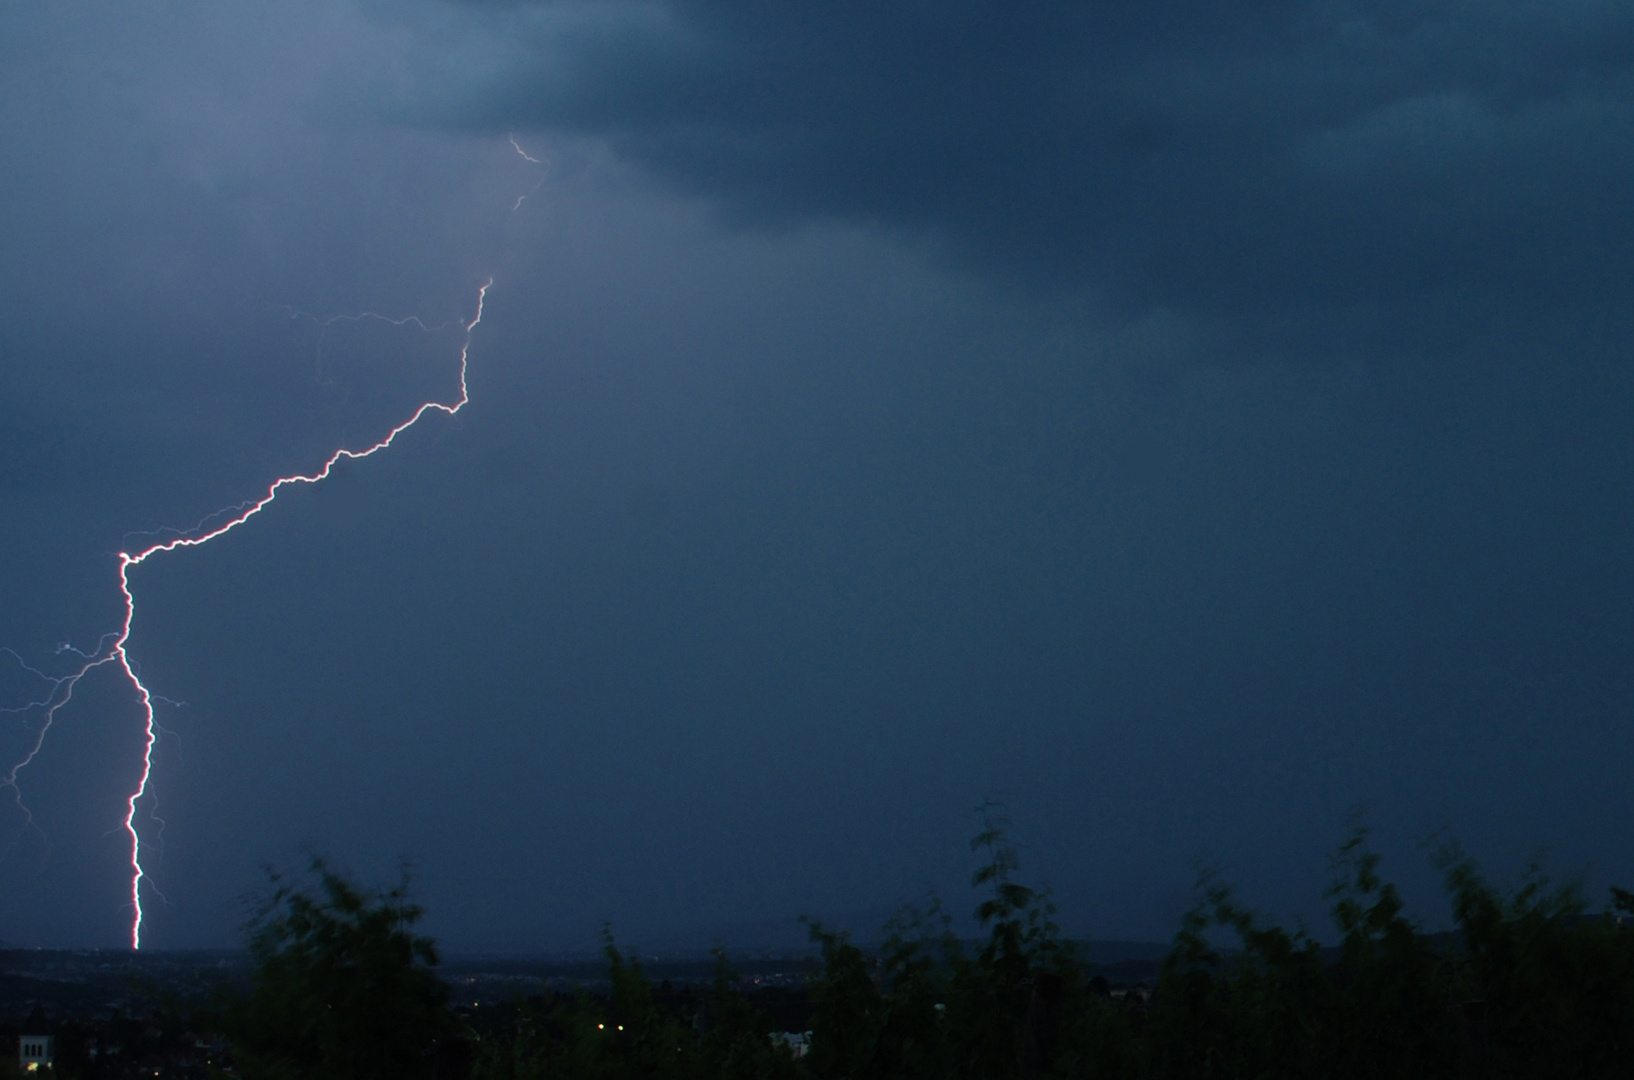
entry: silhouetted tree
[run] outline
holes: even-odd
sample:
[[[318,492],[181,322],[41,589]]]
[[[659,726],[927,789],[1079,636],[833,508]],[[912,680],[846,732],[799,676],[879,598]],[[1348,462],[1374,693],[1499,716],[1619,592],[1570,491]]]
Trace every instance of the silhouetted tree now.
[[[927,910],[905,909],[887,925],[887,937],[877,958],[870,959],[844,936],[812,923],[812,936],[821,948],[825,966],[813,986],[813,1037],[809,1066],[814,1076],[865,1080],[876,1077],[992,1078],[1045,1072],[1058,1056],[1064,1016],[1086,996],[1080,960],[1074,945],[1061,937],[1048,894],[1015,881],[1020,859],[993,804],[982,807],[983,827],[971,844],[984,860],[973,876],[973,886],[987,892],[974,911],[986,935],[972,954],[950,930],[950,921],[935,902]]]
[[[1507,894],[1489,885],[1455,846],[1437,854],[1457,923],[1455,932],[1428,934],[1409,917],[1358,827],[1337,850],[1329,895],[1338,942],[1325,947],[1303,929],[1290,931],[1245,908],[1217,875],[1205,874],[1159,973],[1154,997],[1115,999],[1087,976],[1087,955],[1059,932],[1048,893],[1019,882],[1020,860],[990,805],[976,839],[979,940],[961,942],[939,903],[902,910],[888,924],[877,954],[867,953],[845,934],[810,922],[823,965],[808,987],[813,1041],[803,1061],[772,1041],[771,1022],[718,955],[713,983],[684,995],[656,991],[638,962],[604,935],[610,990],[515,1007],[504,1031],[490,1030],[478,1047],[478,1080],[1028,1080],[1046,1077],[1092,1080],[1521,1080],[1611,1080],[1634,1075],[1634,895],[1615,887],[1606,911],[1592,915],[1574,883],[1554,887],[1535,867]],[[419,914],[401,887],[383,895],[363,894],[317,862],[312,890],[280,882],[251,934],[256,970],[252,989],[231,1001],[225,1027],[245,1078],[410,1078],[452,1074],[447,1047],[460,1045],[431,942],[412,931]]]
[[[408,901],[406,881],[386,893],[372,894],[355,887],[319,860],[312,861],[308,880],[296,882],[274,875],[274,892],[249,928],[254,971],[249,991],[229,998],[221,1017],[238,1070],[249,1080],[399,1080],[437,1077],[440,1058],[458,1072],[460,1054],[447,1047],[460,1037],[448,1005],[449,989],[434,971],[439,959],[432,940],[413,932],[422,910]]]
[[[1611,914],[1628,906],[1628,892],[1613,888],[1613,909],[1593,917],[1575,881],[1554,887],[1536,865],[1530,869],[1515,892],[1505,897],[1481,879],[1472,862],[1453,846],[1440,854],[1462,939],[1462,1006],[1471,1056],[1478,1060],[1484,1075],[1495,1077],[1627,1077],[1634,1065],[1634,933]]]

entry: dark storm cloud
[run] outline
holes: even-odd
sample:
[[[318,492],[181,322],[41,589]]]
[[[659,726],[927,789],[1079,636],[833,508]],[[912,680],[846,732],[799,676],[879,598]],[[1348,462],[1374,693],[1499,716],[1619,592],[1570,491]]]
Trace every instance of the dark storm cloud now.
[[[682,0],[664,5],[506,6],[484,12],[507,37],[504,74],[444,103],[464,123],[574,130],[607,137],[630,159],[748,219],[841,218],[892,225],[950,242],[960,261],[1040,280],[1086,282],[1115,303],[1254,322],[1322,311],[1360,316],[1448,305],[1487,321],[1496,306],[1525,302],[1529,318],[1598,312],[1627,298],[1634,223],[1625,189],[1634,159],[1634,16],[1625,5],[1589,3],[1269,3],[1244,7],[1175,0],[1153,3],[768,4],[730,0]]]
[[[569,4],[61,0],[0,11],[0,643],[40,667],[120,624],[112,554],[140,531],[185,525],[383,431],[424,395],[452,393],[453,331],[320,320],[365,310],[459,326],[490,273],[496,281],[470,353],[471,402],[212,544],[142,566],[132,652],[166,705],[154,783],[165,825],[148,940],[163,947],[230,944],[261,867],[315,848],[362,872],[412,854],[435,934],[450,947],[532,948],[593,942],[605,919],[634,941],[730,922],[870,908],[945,882],[950,907],[964,907],[970,805],[1007,792],[1032,880],[1054,880],[1070,923],[1102,937],[1167,937],[1189,899],[1190,859],[1215,857],[1258,904],[1315,912],[1322,856],[1355,803],[1371,803],[1395,873],[1435,895],[1415,840],[1445,824],[1500,872],[1547,843],[1563,865],[1628,884],[1634,587],[1626,543],[1634,512],[1634,365],[1602,362],[1628,343],[1629,18],[1619,8],[1196,6]],[[33,944],[125,941],[128,856],[118,827],[140,752],[131,694],[111,677],[77,695],[21,785],[44,838],[0,798],[0,937]],[[1200,355],[1252,359],[1269,351],[1439,362],[1286,365],[1130,363]],[[0,709],[39,691],[14,657],[0,664]],[[13,714],[0,721],[1,767],[31,731]]]

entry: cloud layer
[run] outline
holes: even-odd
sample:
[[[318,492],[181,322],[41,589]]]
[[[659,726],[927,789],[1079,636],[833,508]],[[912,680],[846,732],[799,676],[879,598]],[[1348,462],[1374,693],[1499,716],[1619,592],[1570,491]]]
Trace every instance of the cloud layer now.
[[[1234,327],[1294,326],[1319,316],[1327,340],[1383,317],[1424,344],[1446,344],[1433,327],[1498,326],[1503,310],[1525,304],[1531,324],[1599,317],[1628,301],[1634,217],[1624,191],[1634,157],[1634,14],[1614,3],[1268,3],[1245,9],[1180,0],[1141,4],[990,3],[777,5],[737,0],[678,0],[669,4],[527,5],[479,9],[503,60],[452,79],[446,66],[422,104],[446,121],[491,128],[524,125],[607,137],[624,155],[684,190],[716,200],[729,215],[764,222],[830,217],[886,225],[945,243],[963,264],[1052,286],[1083,286],[1124,311],[1172,310]]]
[[[635,941],[734,920],[839,912],[913,898],[928,883],[963,907],[970,805],[1006,794],[1028,847],[1027,875],[1056,882],[1068,923],[1100,936],[1168,936],[1200,856],[1223,864],[1251,899],[1286,914],[1321,904],[1317,869],[1353,804],[1371,802],[1393,869],[1437,895],[1413,843],[1445,824],[1499,871],[1549,843],[1563,865],[1628,883],[1634,586],[1626,545],[1634,506],[1634,372],[1627,355],[1627,18],[1614,7],[1254,7],[1248,14],[1194,6],[580,4],[206,0],[67,0],[0,14],[0,480],[0,704],[29,700],[61,640],[87,645],[120,619],[111,558],[133,531],[186,525],[401,419],[408,403],[451,389],[447,333],[326,319],[362,311],[461,321],[489,273],[497,279],[472,352],[472,404],[208,547],[143,566],[134,649],[163,709],[151,942],[169,947],[230,944],[262,865],[319,849],[364,872],[413,854],[436,935],[452,947],[538,948],[592,942],[604,919]],[[117,832],[139,747],[128,687],[88,683],[22,784],[43,836],[0,798],[0,926],[12,944],[123,942],[127,857]],[[11,756],[33,729],[6,713],[0,751]],[[1274,352],[1368,363],[1242,364]]]

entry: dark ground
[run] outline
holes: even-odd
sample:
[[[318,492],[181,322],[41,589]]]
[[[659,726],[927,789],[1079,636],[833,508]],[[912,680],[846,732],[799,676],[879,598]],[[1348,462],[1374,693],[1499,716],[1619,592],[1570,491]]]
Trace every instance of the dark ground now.
[[[54,1018],[149,1014],[167,1001],[184,1005],[203,1001],[215,985],[244,978],[249,972],[249,955],[240,951],[135,952],[120,950],[0,950],[0,1017],[20,1019],[40,1005]],[[599,956],[456,955],[445,959],[440,974],[453,986],[456,1003],[490,1005],[516,998],[583,988],[594,993],[606,986],[606,961]],[[746,987],[799,987],[821,967],[815,951],[787,951],[728,957],[730,968]],[[1093,942],[1089,973],[1116,985],[1153,981],[1166,946],[1154,943]],[[667,981],[678,987],[706,985],[713,978],[716,960],[708,954],[637,954],[632,955],[656,984]]]

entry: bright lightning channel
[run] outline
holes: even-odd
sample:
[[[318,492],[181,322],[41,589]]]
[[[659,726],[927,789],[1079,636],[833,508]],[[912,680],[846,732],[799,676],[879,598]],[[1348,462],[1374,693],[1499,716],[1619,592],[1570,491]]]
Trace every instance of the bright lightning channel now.
[[[315,484],[327,478],[339,461],[364,459],[392,445],[396,438],[431,411],[456,416],[470,400],[467,380],[468,358],[473,332],[482,320],[487,293],[493,283],[491,277],[478,289],[475,315],[463,325],[464,336],[459,354],[459,394],[454,402],[427,401],[375,443],[363,449],[337,449],[315,473],[277,477],[261,497],[209,515],[204,522],[218,522],[203,532],[203,524],[185,534],[118,554],[118,583],[125,611],[119,629],[104,636],[94,651],[84,652],[66,644],[58,646],[57,653],[74,652],[87,662],[66,676],[52,677],[24,662],[14,650],[4,650],[30,673],[44,680],[50,687],[43,699],[0,712],[26,712],[43,709],[41,724],[26,755],[0,781],[0,786],[10,788],[30,827],[37,828],[20,795],[16,776],[38,756],[57,712],[70,702],[78,683],[89,671],[114,663],[134,688],[142,709],[143,751],[139,782],[127,799],[123,828],[129,839],[130,857],[131,949],[140,949],[143,923],[142,890],[147,877],[141,861],[141,840],[136,825],[137,803],[148,793],[158,728],[154,707],[157,696],[145,685],[127,648],[135,616],[135,597],[130,582],[130,571],[156,555],[206,544],[243,524],[272,503],[283,488],[298,484]],[[385,321],[400,325],[411,321],[425,328],[417,318]],[[364,315],[345,318],[378,318],[382,316]]]
[[[524,202],[542,186],[548,174],[549,164],[548,159],[542,159],[532,156],[523,148],[513,134],[508,136],[510,144],[519,156],[529,163],[541,166],[540,176],[532,188],[518,196],[511,209],[513,213],[518,210]]]
[[[518,142],[513,134],[508,136],[509,141],[515,151],[524,159],[528,162],[535,164],[546,164],[543,160],[534,157],[527,153]]]

